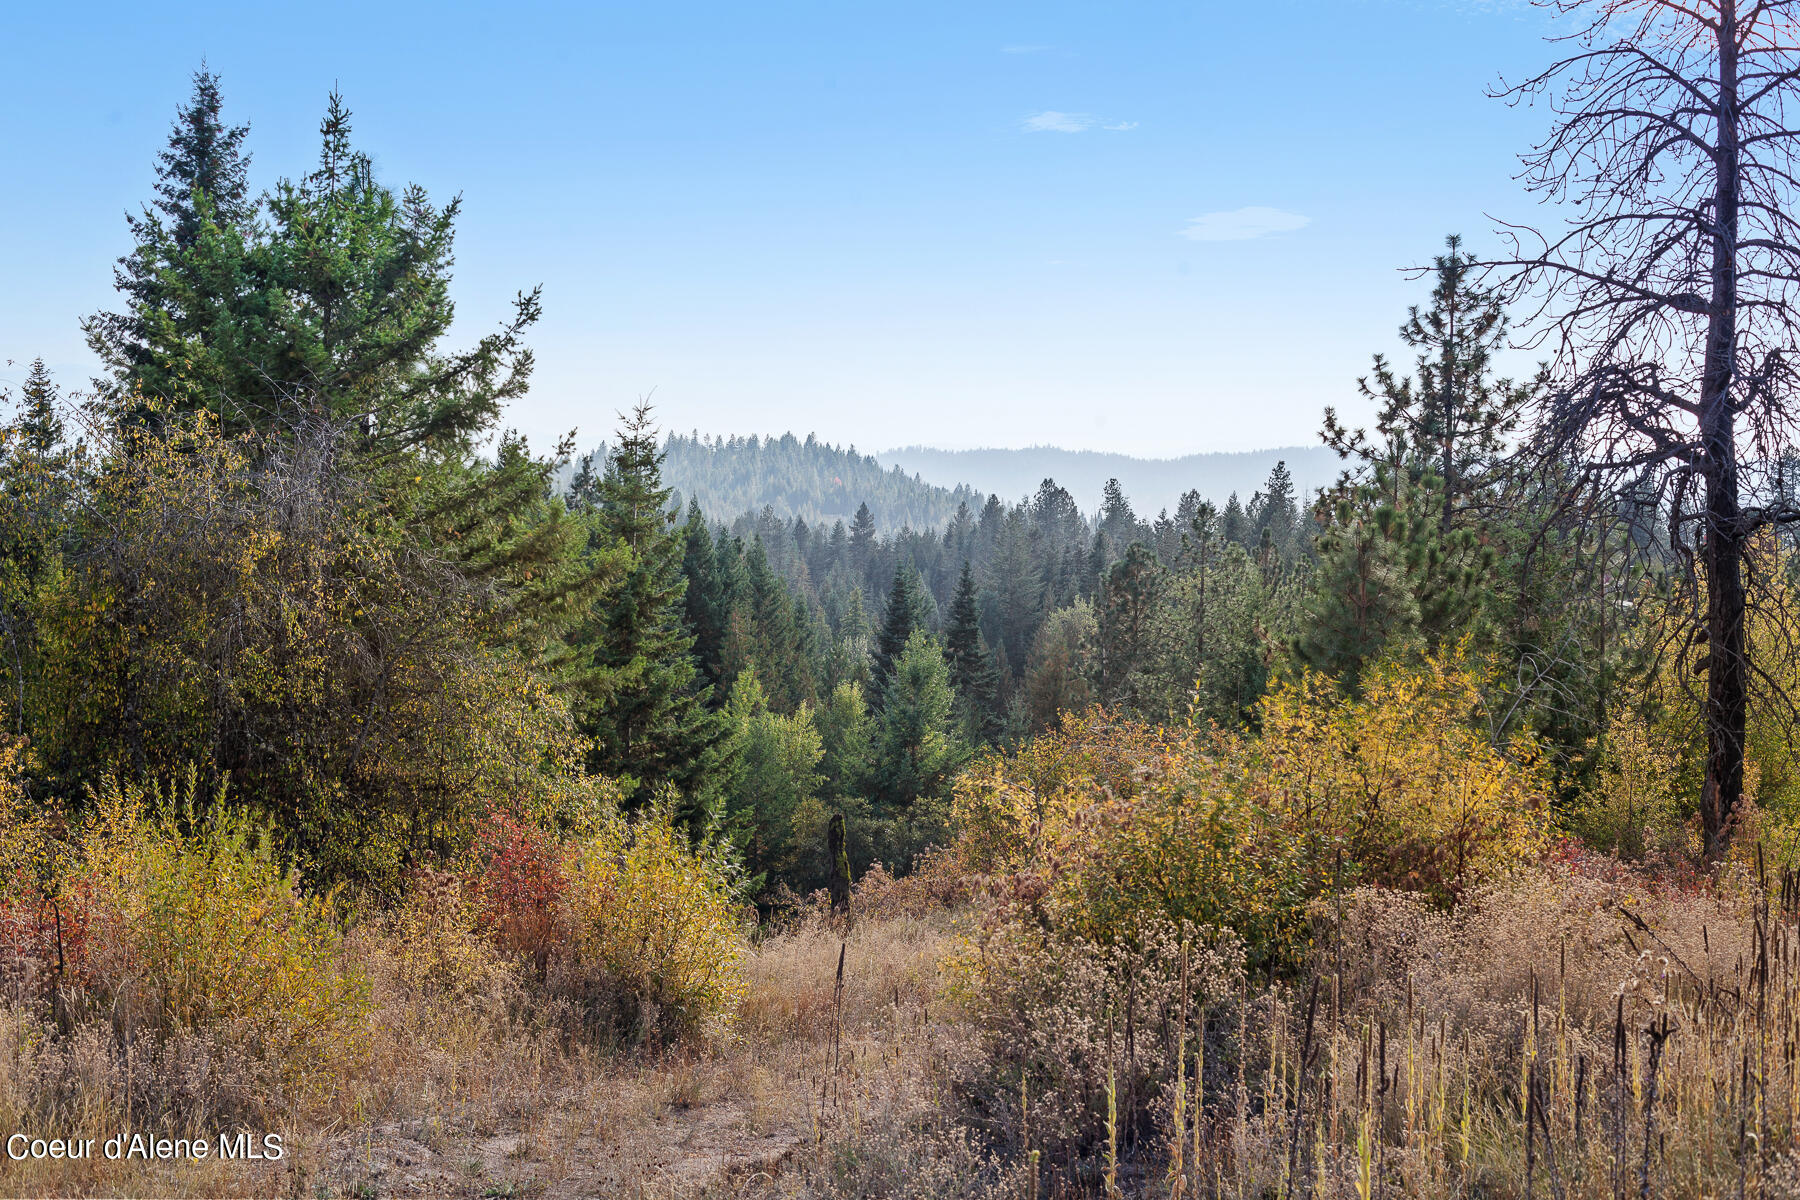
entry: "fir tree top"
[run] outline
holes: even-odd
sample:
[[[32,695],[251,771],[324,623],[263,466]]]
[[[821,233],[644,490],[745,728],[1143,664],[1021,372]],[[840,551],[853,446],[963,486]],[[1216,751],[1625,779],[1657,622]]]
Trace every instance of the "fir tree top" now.
[[[198,238],[202,217],[194,202],[198,192],[210,206],[212,218],[221,225],[235,225],[249,218],[255,206],[249,201],[247,172],[251,157],[241,148],[250,128],[246,125],[226,126],[221,118],[222,102],[219,77],[204,64],[193,76],[193,93],[178,110],[167,148],[157,156],[156,209],[169,220],[175,243],[186,248]]]

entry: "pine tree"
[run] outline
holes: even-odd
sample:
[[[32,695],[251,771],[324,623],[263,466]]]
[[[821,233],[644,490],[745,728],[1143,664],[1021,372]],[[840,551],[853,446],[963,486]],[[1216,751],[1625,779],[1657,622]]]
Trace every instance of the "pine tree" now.
[[[1318,540],[1311,595],[1294,649],[1301,662],[1337,679],[1354,694],[1365,666],[1390,648],[1417,634],[1419,622],[1418,605],[1386,525],[1390,527],[1395,511],[1387,507],[1366,518],[1355,513],[1348,500],[1340,499],[1333,522]]]
[[[1418,351],[1413,379],[1399,377],[1384,356],[1376,355],[1371,380],[1358,381],[1363,395],[1378,405],[1374,434],[1341,426],[1333,409],[1326,408],[1323,440],[1340,454],[1369,467],[1385,464],[1399,481],[1423,483],[1434,493],[1436,518],[1441,533],[1448,535],[1471,499],[1492,486],[1491,469],[1543,378],[1520,384],[1493,375],[1493,355],[1505,346],[1508,324],[1500,295],[1477,284],[1475,261],[1462,254],[1459,236],[1446,238],[1446,253],[1434,259],[1435,282],[1428,310],[1413,306],[1399,333],[1404,344]]]
[[[623,547],[631,558],[622,583],[596,610],[586,639],[599,685],[579,714],[582,732],[593,739],[590,769],[630,781],[632,796],[645,799],[665,784],[679,789],[693,810],[710,802],[702,786],[722,730],[706,704],[710,690],[697,680],[692,637],[684,622],[685,581],[681,572],[683,541],[672,529],[674,514],[666,508],[670,494],[660,481],[661,458],[648,404],[639,403],[627,418],[597,491],[596,541]]]
[[[89,345],[111,371],[121,398],[135,385],[154,398],[185,393],[191,376],[177,347],[211,346],[221,333],[219,317],[229,310],[235,292],[244,288],[250,226],[258,206],[249,198],[247,176],[249,157],[242,149],[249,127],[225,125],[219,77],[204,67],[193,76],[193,93],[178,110],[166,149],[157,154],[155,200],[126,221],[135,244],[133,252],[119,259],[114,272],[115,289],[125,298],[124,311],[96,313],[82,323]]]
[[[950,606],[945,632],[945,654],[963,723],[972,740],[987,743],[996,741],[1001,729],[996,702],[997,681],[995,668],[980,630],[976,583],[969,563],[965,558],[956,591]]]
[[[1109,568],[1102,590],[1102,602],[1098,607],[1098,691],[1102,703],[1134,708],[1140,703],[1141,673],[1150,660],[1151,621],[1165,573],[1152,552],[1141,543],[1133,543],[1122,557]]]
[[[912,570],[909,565],[902,564],[895,569],[881,630],[877,636],[871,663],[871,678],[878,706],[884,699],[887,684],[893,675],[895,663],[916,628],[919,604]]]
[[[1374,431],[1345,429],[1328,407],[1321,436],[1327,445],[1358,466],[1339,486],[1332,510],[1349,512],[1344,545],[1356,545],[1373,529],[1391,544],[1382,559],[1403,571],[1425,641],[1435,646],[1468,633],[1497,597],[1489,514],[1504,485],[1497,467],[1524,408],[1543,386],[1543,376],[1521,385],[1493,375],[1493,355],[1505,345],[1507,322],[1499,296],[1475,283],[1474,265],[1453,235],[1435,262],[1435,282],[1428,310],[1413,306],[1399,333],[1404,344],[1418,351],[1414,377],[1402,378],[1382,356],[1376,356],[1371,377],[1358,381],[1363,394],[1378,405]]]
[[[859,504],[852,521],[849,532],[849,550],[853,567],[861,574],[866,571],[875,542],[875,522],[866,502]]]

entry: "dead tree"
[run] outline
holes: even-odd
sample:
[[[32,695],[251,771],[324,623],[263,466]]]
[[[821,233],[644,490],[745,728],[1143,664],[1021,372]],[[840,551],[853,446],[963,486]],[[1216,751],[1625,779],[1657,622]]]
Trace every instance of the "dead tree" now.
[[[1548,348],[1559,385],[1540,408],[1533,448],[1544,460],[1577,465],[1574,487],[1653,496],[1693,604],[1691,642],[1703,644],[1704,696],[1701,702],[1708,747],[1701,808],[1708,857],[1725,853],[1742,795],[1747,707],[1759,671],[1746,652],[1746,613],[1756,597],[1751,543],[1760,530],[1800,519],[1763,477],[1789,443],[1793,354],[1800,339],[1800,232],[1792,208],[1800,180],[1793,106],[1800,102],[1800,0],[1537,0],[1574,26],[1558,43],[1569,52],[1545,71],[1497,93],[1516,102],[1547,100],[1555,119],[1548,137],[1522,158],[1526,186],[1563,215],[1556,226],[1503,225],[1510,253],[1491,266],[1528,313],[1533,345]]]

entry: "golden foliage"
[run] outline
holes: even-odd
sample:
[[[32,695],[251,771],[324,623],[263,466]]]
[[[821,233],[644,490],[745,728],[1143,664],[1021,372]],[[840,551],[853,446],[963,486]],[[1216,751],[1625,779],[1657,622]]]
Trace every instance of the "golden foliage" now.
[[[1451,903],[1470,886],[1539,856],[1548,832],[1547,775],[1535,746],[1526,739],[1496,747],[1480,724],[1483,679],[1479,667],[1457,652],[1415,666],[1384,664],[1370,672],[1362,698],[1342,698],[1323,677],[1309,674],[1276,687],[1259,707],[1260,733],[1233,734],[1197,727],[1158,728],[1095,710],[1030,743],[1012,758],[989,757],[965,774],[956,791],[957,856],[965,869],[1008,880],[1011,894],[1067,933],[1102,943],[1133,940],[1147,920],[1173,920],[1237,930],[1257,959],[1292,959],[1304,948],[1307,903],[1327,891],[1370,882],[1424,893],[1437,903]]]
[[[203,811],[196,807],[193,775],[159,794],[114,781],[97,793],[77,861],[61,889],[84,913],[87,942],[80,971],[93,1002],[111,1007],[114,1019],[169,1034],[206,1031],[277,1067],[289,1086],[323,1085],[333,1066],[356,1053],[368,992],[362,976],[340,953],[340,934],[324,899],[302,895],[293,876],[278,865],[260,831],[247,816],[218,797]]]
[[[1272,812],[1281,824],[1309,844],[1309,857],[1332,856],[1334,882],[1372,883],[1425,894],[1439,902],[1452,902],[1472,885],[1539,857],[1549,829],[1549,775],[1537,746],[1526,737],[1497,746],[1485,730],[1484,671],[1459,651],[1433,657],[1416,666],[1387,661],[1367,674],[1361,699],[1339,698],[1328,680],[1310,673],[1275,688],[1259,707],[1262,735],[1235,739],[1233,772],[1251,802]]]
[[[567,863],[566,903],[575,951],[582,963],[641,1004],[640,1021],[677,1033],[716,1024],[729,1016],[743,993],[738,968],[742,945],[723,864],[693,852],[667,809],[657,806],[634,819],[614,818],[574,845]]]

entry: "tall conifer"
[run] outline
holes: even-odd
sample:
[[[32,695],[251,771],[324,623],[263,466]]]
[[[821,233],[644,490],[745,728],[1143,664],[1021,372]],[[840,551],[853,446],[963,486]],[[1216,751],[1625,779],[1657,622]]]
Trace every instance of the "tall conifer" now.
[[[965,727],[976,741],[991,742],[998,737],[1000,726],[996,709],[997,671],[980,631],[976,585],[970,563],[965,558],[945,627],[945,656]]]
[[[670,493],[659,477],[662,459],[648,404],[639,403],[624,420],[617,444],[597,488],[596,541],[623,547],[631,557],[621,585],[597,607],[585,640],[599,685],[580,713],[583,732],[594,740],[589,765],[599,773],[631,780],[636,798],[646,798],[665,783],[679,789],[691,804],[705,804],[702,782],[722,730],[706,704],[710,689],[698,682],[691,635],[685,624],[682,538],[673,530],[674,514],[667,508]]]

